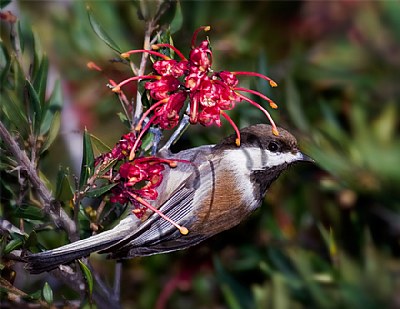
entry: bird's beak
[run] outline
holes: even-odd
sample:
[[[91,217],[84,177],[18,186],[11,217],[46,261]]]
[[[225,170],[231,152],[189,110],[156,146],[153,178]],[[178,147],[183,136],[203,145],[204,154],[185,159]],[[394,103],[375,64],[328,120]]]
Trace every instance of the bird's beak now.
[[[299,151],[298,156],[299,157],[298,161],[308,162],[312,163],[316,163],[314,162],[316,161],[307,155]]]

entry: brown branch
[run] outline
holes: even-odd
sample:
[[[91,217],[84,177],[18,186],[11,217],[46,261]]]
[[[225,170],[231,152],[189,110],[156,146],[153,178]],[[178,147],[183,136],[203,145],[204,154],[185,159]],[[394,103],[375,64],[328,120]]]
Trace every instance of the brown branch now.
[[[22,306],[26,306],[26,308],[36,307],[35,306],[31,306],[22,299],[27,298],[29,298],[29,295],[15,287],[9,282],[3,278],[0,277],[0,287],[5,290],[7,291],[7,297],[11,305],[12,304]],[[36,303],[41,306],[39,307],[42,308],[47,308],[51,307],[45,302],[41,300],[35,300],[35,304]],[[38,308],[37,305],[36,308]]]
[[[56,226],[61,226],[67,233],[70,240],[73,241],[77,240],[76,229],[75,223],[73,222],[61,207],[58,201],[57,201],[52,197],[51,193],[39,177],[34,165],[27,156],[24,150],[22,150],[14,139],[1,121],[0,122],[0,137],[3,141],[4,146],[14,157],[20,168],[26,172],[31,184],[37,193],[41,203],[43,211],[50,216]]]
[[[141,95],[139,91],[137,91],[136,102],[136,104],[133,115],[133,119],[132,117],[134,128],[136,125],[140,118],[143,113],[143,107],[141,99]],[[147,50],[150,49],[150,43],[151,35],[155,29],[154,23],[153,19],[152,21],[146,22],[146,27],[143,46],[143,49]],[[142,55],[140,64],[139,69],[137,75],[141,77],[144,73],[149,55],[148,53],[143,53]],[[139,79],[138,84],[140,81]]]
[[[78,240],[79,235],[76,234],[76,226],[73,220],[72,221],[60,206],[59,202],[53,199],[51,193],[39,177],[33,165],[29,160],[24,150],[22,150],[1,121],[0,122],[0,137],[4,145],[14,157],[20,169],[26,171],[28,177],[33,187],[36,191],[43,206],[42,207],[43,211],[50,216],[56,226],[61,226],[67,233],[71,241]],[[93,294],[93,299],[100,308],[119,308],[120,306],[118,302],[113,295],[112,291],[108,291],[105,287],[100,284],[98,276],[95,272],[92,271],[96,281],[100,288],[100,292],[96,289]],[[56,277],[63,281],[67,285],[81,294],[84,292],[85,283],[81,273],[71,273],[58,269],[50,272]],[[7,221],[3,220],[2,219],[4,227],[11,228]]]

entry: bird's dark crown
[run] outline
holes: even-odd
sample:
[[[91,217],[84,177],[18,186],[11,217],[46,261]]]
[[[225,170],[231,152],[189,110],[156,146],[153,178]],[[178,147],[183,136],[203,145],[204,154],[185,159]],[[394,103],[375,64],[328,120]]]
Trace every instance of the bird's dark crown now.
[[[272,129],[271,125],[265,124],[257,124],[241,129],[240,131],[241,139],[241,143],[240,147],[257,147],[263,149],[269,149],[273,147],[278,147],[278,150],[273,151],[286,152],[292,152],[297,151],[297,141],[295,137],[290,133],[284,129],[279,127],[278,128],[279,135],[277,136],[272,133]],[[235,143],[236,138],[235,134],[223,139],[223,140],[215,146],[215,150],[237,149],[238,148]]]

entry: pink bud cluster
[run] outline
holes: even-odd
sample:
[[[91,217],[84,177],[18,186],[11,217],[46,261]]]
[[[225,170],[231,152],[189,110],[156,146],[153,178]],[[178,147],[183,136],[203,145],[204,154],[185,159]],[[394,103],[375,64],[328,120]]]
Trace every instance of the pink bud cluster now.
[[[127,59],[131,54],[142,53],[148,53],[160,59],[154,62],[153,66],[154,74],[150,75],[136,76],[123,81],[112,88],[114,92],[121,93],[121,87],[132,81],[146,79],[145,88],[155,103],[144,113],[136,128],[140,132],[139,140],[151,125],[157,125],[163,129],[172,129],[179,123],[181,111],[188,99],[189,103],[189,119],[192,124],[200,123],[205,126],[216,125],[221,127],[221,115],[233,126],[237,134],[236,144],[240,146],[240,134],[237,127],[225,111],[233,109],[238,102],[246,101],[260,109],[268,118],[272,125],[273,133],[279,135],[275,124],[267,111],[262,106],[246,96],[242,93],[251,93],[267,101],[272,108],[278,107],[271,99],[256,91],[244,88],[238,87],[238,75],[256,76],[267,80],[272,87],[278,86],[273,80],[261,74],[253,72],[232,72],[226,71],[214,72],[211,67],[212,63],[212,53],[208,39],[203,41],[199,45],[195,45],[198,33],[202,30],[208,31],[211,27],[201,27],[195,31],[192,40],[192,47],[188,59],[172,45],[163,43],[153,45],[151,50],[132,50],[121,55]],[[169,48],[181,59],[175,60],[154,49]],[[144,122],[149,116],[149,120],[143,129],[142,126]]]

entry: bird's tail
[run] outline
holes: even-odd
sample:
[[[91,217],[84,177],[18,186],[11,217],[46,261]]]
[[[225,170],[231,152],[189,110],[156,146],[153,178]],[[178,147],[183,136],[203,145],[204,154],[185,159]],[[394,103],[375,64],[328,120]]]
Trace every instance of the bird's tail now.
[[[140,222],[138,219],[131,215],[130,215],[119,223],[119,224],[112,229],[90,237],[86,239],[80,240],[55,249],[27,256],[27,264],[26,268],[30,273],[35,274],[51,270],[62,264],[67,264],[75,260],[95,252],[106,249],[136,230]]]

